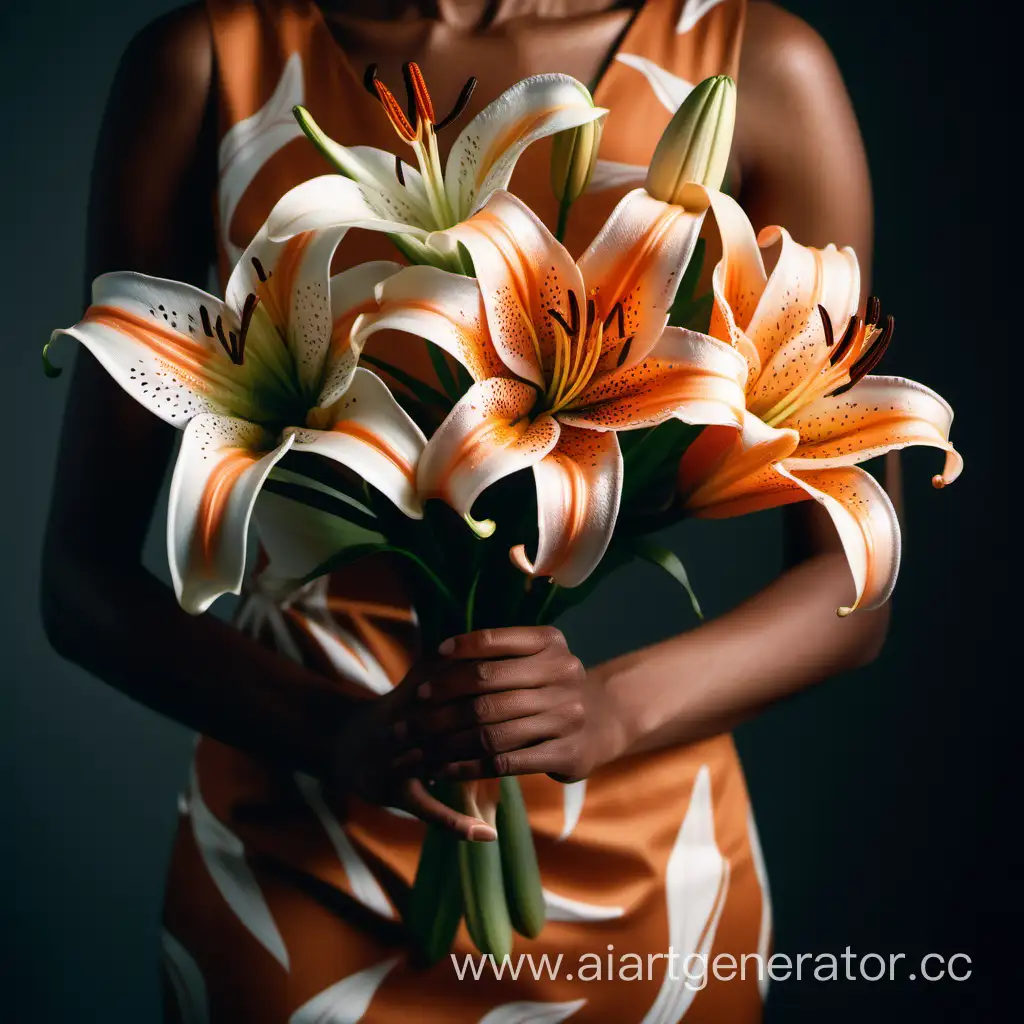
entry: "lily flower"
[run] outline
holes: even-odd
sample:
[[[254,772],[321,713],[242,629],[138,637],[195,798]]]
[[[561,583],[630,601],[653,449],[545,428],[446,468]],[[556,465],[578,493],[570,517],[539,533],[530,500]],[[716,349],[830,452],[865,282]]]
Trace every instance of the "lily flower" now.
[[[854,603],[837,609],[840,615],[881,605],[891,594],[898,572],[901,540],[898,519],[884,488],[856,464],[884,453],[912,445],[928,445],[946,452],[944,471],[932,479],[937,488],[955,481],[962,469],[962,459],[948,441],[953,415],[950,406],[932,390],[904,378],[871,375],[893,338],[893,317],[882,318],[879,300],[869,299],[863,319],[857,315],[860,287],[859,265],[852,249],[802,247],[782,227],[767,227],[757,237],[741,208],[726,195],[708,191],[723,242],[723,256],[713,275],[714,305],[710,334],[732,344],[747,360],[746,411],[741,432],[707,428],[685,452],[679,468],[679,490],[685,506],[699,517],[725,517],[812,498],[828,511],[842,541],[856,587]],[[766,275],[760,249],[782,242],[771,277]]]
[[[255,499],[271,470],[289,450],[319,453],[353,470],[414,519],[423,515],[414,486],[414,467],[426,440],[380,379],[357,364],[359,347],[352,328],[360,314],[375,307],[374,287],[401,268],[390,262],[366,263],[329,279],[330,259],[344,232],[298,234],[284,243],[270,241],[264,225],[233,270],[223,301],[187,284],[127,272],[107,273],[94,280],[91,304],[79,324],[54,334],[74,337],[89,349],[117,383],[147,409],[184,432],[172,479],[168,518],[168,554],[175,591],[183,609],[202,613],[220,594],[240,592],[246,557],[246,537]]]
[[[469,78],[451,112],[439,119],[419,67],[411,61],[403,67],[408,104],[405,110],[371,65],[366,76],[367,88],[380,102],[399,139],[413,148],[418,170],[388,152],[371,147],[345,147],[326,136],[303,107],[295,107],[295,114],[307,135],[342,175],[324,175],[297,186],[278,205],[269,222],[271,237],[285,237],[296,232],[345,225],[388,231],[410,262],[441,264],[460,271],[457,254],[444,257],[423,242],[427,234],[454,226],[478,211],[496,190],[506,188],[521,154],[533,141],[604,118],[608,111],[595,106],[588,90],[574,78],[561,74],[542,74],[522,80],[504,92],[471,120],[454,142],[445,165],[441,164],[436,135],[455,122],[467,106],[477,81]],[[378,212],[378,223],[365,215],[368,205]]]
[[[503,190],[495,193],[485,207],[466,222],[430,239],[451,249],[463,244],[473,259],[477,281],[426,266],[412,267],[384,281],[378,290],[380,312],[368,315],[361,330],[364,338],[379,330],[400,330],[427,338],[461,362],[475,381],[429,441],[418,465],[417,484],[422,498],[441,498],[465,516],[485,487],[518,470],[532,467],[538,494],[539,548],[532,560],[521,544],[510,551],[513,562],[530,576],[549,576],[565,587],[580,584],[598,564],[612,536],[622,493],[623,461],[615,431],[653,426],[670,418],[737,429],[742,419],[745,363],[729,345],[700,334],[666,326],[669,309],[704,216],[658,201],[639,189],[624,197],[578,264],[525,204]]]

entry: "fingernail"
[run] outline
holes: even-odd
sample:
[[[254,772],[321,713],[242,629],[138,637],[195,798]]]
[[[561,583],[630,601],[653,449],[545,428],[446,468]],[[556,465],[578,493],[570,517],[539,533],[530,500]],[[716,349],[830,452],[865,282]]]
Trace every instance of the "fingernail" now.
[[[416,691],[417,697],[421,699],[428,699],[432,693],[432,689],[429,682],[425,682],[418,687]]]
[[[494,842],[497,838],[497,834],[495,829],[485,824],[474,825],[470,830],[469,835],[470,841],[479,842]]]
[[[455,642],[454,638],[448,638],[441,643],[438,648],[438,653],[445,655],[450,654],[455,648]]]

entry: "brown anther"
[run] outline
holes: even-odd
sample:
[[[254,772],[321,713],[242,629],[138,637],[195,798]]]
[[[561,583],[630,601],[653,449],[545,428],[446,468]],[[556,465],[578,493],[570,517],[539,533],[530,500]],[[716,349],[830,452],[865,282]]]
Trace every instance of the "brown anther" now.
[[[436,123],[434,127],[435,133],[439,133],[458,119],[466,108],[478,82],[475,77],[471,77],[466,82],[450,112],[440,121]]]
[[[603,326],[603,330],[607,332],[612,324],[613,320],[617,320],[618,331],[620,338],[625,336],[624,314],[624,310],[621,300],[614,305],[605,319]]]
[[[823,305],[819,304],[817,308],[821,317],[825,338],[826,347],[831,348],[835,342],[833,326],[831,319],[826,309]]]
[[[865,323],[872,326],[876,325],[880,322],[881,316],[881,306],[880,301],[877,297],[872,295],[867,300],[865,315]]]
[[[830,358],[830,365],[834,366],[845,356],[852,346],[859,331],[861,326],[861,320],[855,315],[850,317],[846,330],[838,345],[833,352]]]
[[[254,311],[259,302],[259,297],[254,293],[249,293],[246,298],[243,308],[241,316],[239,337],[237,349],[238,363],[241,364],[244,360],[244,353],[247,334]]]
[[[885,327],[877,341],[870,348],[851,368],[849,382],[832,392],[832,396],[839,396],[848,391],[873,370],[875,369],[883,357],[891,341],[894,328],[894,319],[890,314],[886,319]]]
[[[570,333],[574,338],[577,338],[580,330],[580,310],[579,301],[574,291],[570,289],[568,293],[568,299],[570,310],[570,324],[571,328]]]
[[[251,263],[261,283],[265,283],[267,280],[267,276],[263,266],[258,257],[254,256],[251,259]]]
[[[212,328],[208,310],[205,305],[200,305],[199,310],[202,324],[205,335],[210,338],[214,338],[214,333]]]
[[[547,311],[550,316],[561,326],[568,336],[575,337],[575,332],[570,324],[559,311],[550,307]]]
[[[395,171],[397,179],[402,186],[404,187],[406,183],[401,159],[397,154],[395,157]]]
[[[596,316],[596,304],[594,298],[588,298],[586,306],[586,322],[584,332],[584,336],[589,336],[593,326]]]
[[[616,363],[617,367],[621,367],[627,359],[635,336],[631,336],[626,339],[618,356]]]

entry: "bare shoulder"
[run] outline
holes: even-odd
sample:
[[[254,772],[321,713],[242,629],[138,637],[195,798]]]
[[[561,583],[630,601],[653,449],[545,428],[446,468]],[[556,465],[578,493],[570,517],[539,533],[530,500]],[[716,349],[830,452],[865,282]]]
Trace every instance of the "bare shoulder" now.
[[[122,58],[119,74],[125,85],[145,80],[148,84],[193,92],[208,92],[211,79],[213,47],[208,16],[202,3],[192,3],[157,17],[141,29],[130,42]]]

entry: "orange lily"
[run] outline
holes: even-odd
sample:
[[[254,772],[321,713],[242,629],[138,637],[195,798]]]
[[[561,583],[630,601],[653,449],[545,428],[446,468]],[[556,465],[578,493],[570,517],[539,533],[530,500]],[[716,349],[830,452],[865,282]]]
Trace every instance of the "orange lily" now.
[[[462,362],[475,381],[427,444],[418,466],[417,487],[423,498],[440,497],[467,517],[477,496],[493,482],[518,470],[532,467],[538,492],[539,549],[531,561],[521,544],[510,551],[514,564],[532,576],[550,576],[565,587],[582,583],[601,559],[614,530],[622,489],[623,462],[615,431],[653,426],[673,417],[696,424],[718,424],[735,431],[741,423],[746,364],[729,345],[697,333],[666,326],[669,309],[704,216],[654,199],[640,189],[626,195],[578,264],[525,205],[505,191],[496,192],[481,210],[462,224],[431,236],[430,243],[453,249],[463,244],[473,259],[477,280],[425,266],[410,267],[378,286],[379,312],[367,315],[358,329],[364,341],[376,330],[399,329],[428,339]]]
[[[679,490],[685,506],[699,517],[725,517],[813,498],[828,511],[840,535],[856,587],[856,601],[837,610],[840,615],[881,605],[892,593],[900,560],[900,530],[896,514],[884,489],[856,463],[911,445],[927,445],[946,451],[944,471],[932,479],[937,488],[953,482],[961,472],[963,460],[948,441],[953,412],[939,395],[909,379],[870,376],[893,336],[893,317],[882,318],[878,299],[870,299],[863,319],[857,315],[861,278],[854,250],[830,245],[820,250],[796,244],[782,227],[768,227],[757,236],[739,205],[723,194],[705,190],[718,222],[724,254],[713,275],[714,305],[710,334],[732,344],[747,360],[746,409],[741,432],[709,428],[687,449],[679,468]],[[781,241],[781,251],[771,277],[766,276],[760,250]]]

